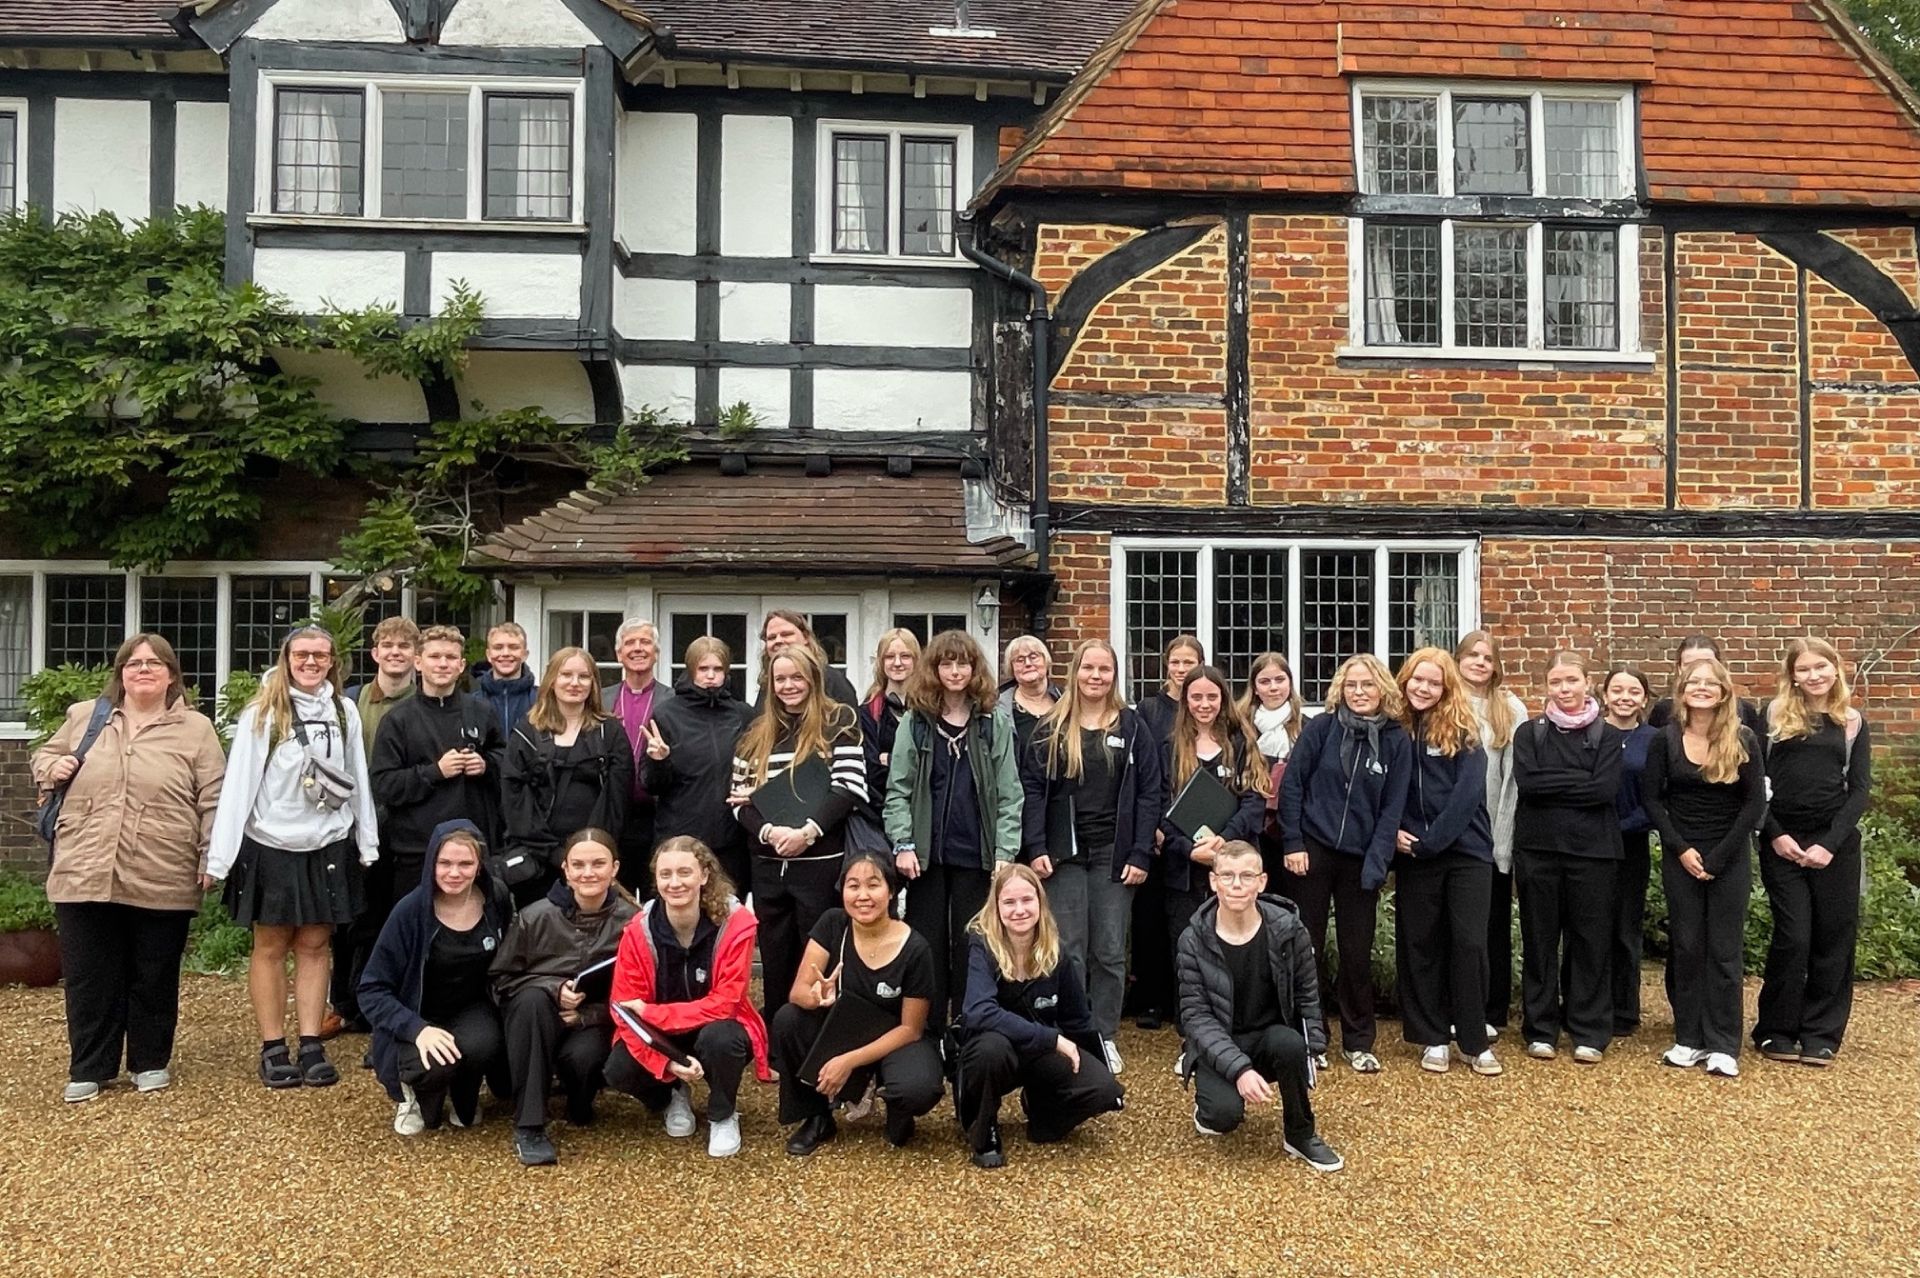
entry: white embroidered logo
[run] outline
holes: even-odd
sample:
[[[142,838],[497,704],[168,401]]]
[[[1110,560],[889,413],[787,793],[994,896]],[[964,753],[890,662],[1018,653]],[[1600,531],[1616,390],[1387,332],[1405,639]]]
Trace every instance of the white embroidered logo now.
[[[496,938],[490,936],[482,938],[483,950],[491,952],[496,948]]]
[[[704,969],[696,968],[694,972],[694,977],[697,982],[704,983],[708,980],[708,972]]]
[[[1033,1006],[1036,1011],[1051,1009],[1058,1005],[1058,996],[1044,996],[1035,999]]]
[[[899,998],[902,993],[901,989],[892,986],[883,981],[876,983],[875,991],[876,996],[882,999],[888,999]]]

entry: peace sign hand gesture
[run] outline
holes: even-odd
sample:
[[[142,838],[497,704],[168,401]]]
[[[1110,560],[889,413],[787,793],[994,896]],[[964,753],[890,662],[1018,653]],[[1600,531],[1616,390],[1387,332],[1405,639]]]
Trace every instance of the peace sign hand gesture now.
[[[647,740],[646,753],[648,758],[658,761],[666,759],[670,752],[670,748],[653,722],[650,718],[645,725]]]

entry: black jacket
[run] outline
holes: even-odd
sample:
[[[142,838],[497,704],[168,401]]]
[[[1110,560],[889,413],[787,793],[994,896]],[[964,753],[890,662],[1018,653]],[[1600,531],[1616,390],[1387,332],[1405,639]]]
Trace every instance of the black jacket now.
[[[1231,1082],[1253,1064],[1232,1039],[1234,991],[1216,924],[1220,904],[1215,897],[1202,904],[1177,942],[1176,963],[1180,1017],[1185,1039],[1187,1077],[1191,1077],[1194,1065],[1201,1062]],[[1327,1050],[1312,943],[1293,901],[1266,893],[1256,900],[1265,928],[1282,1018],[1289,1028],[1302,1029],[1310,1052],[1317,1055]]]
[[[1161,743],[1160,752],[1165,798],[1159,829],[1163,837],[1160,849],[1158,873],[1168,886],[1178,890],[1188,890],[1196,877],[1191,860],[1193,841],[1167,818],[1179,795],[1174,779],[1173,744],[1169,738]],[[1240,798],[1239,808],[1226,826],[1214,832],[1227,841],[1253,841],[1258,838],[1265,821],[1266,799],[1258,790],[1240,791],[1245,745],[1243,741],[1229,740],[1215,763],[1215,776]],[[1207,875],[1203,872],[1198,875],[1203,885]]]
[[[1170,739],[1172,728],[1178,712],[1178,702],[1162,688],[1141,700],[1134,708],[1153,734],[1155,740],[1164,743]]]
[[[496,998],[504,1001],[527,987],[544,988],[557,995],[560,986],[593,964],[614,958],[627,923],[638,913],[638,906],[614,886],[598,911],[581,912],[570,885],[563,881],[554,884],[544,899],[531,903],[515,917],[490,968]],[[607,1024],[611,1016],[605,999],[584,1004],[579,1009],[583,1024]],[[610,969],[604,980],[610,989]]]
[[[860,698],[847,676],[836,667],[826,666],[824,675],[825,693],[829,699],[857,711],[860,704]],[[757,714],[765,709],[771,690],[770,682],[760,687],[758,696],[752,708],[753,713]]]
[[[1642,783],[1642,802],[1660,837],[1663,852],[1676,858],[1690,846],[1700,854],[1705,872],[1719,878],[1751,851],[1754,833],[1767,818],[1765,761],[1757,738],[1743,726],[1738,733],[1748,756],[1731,783],[1707,782],[1699,769],[1686,759],[1682,723],[1671,720],[1650,743]]]
[[[1117,882],[1125,865],[1131,864],[1144,871],[1150,870],[1155,854],[1153,835],[1163,812],[1164,794],[1160,764],[1161,752],[1144,720],[1130,708],[1123,708],[1110,735],[1121,737],[1120,778],[1115,807],[1115,852],[1110,876]],[[1079,782],[1049,767],[1045,730],[1036,733],[1025,756],[1019,762],[1024,798],[1021,860],[1028,862],[1043,854],[1057,863],[1085,860],[1074,833],[1073,801]]]
[[[1487,755],[1476,737],[1468,748],[1449,757],[1413,737],[1412,753],[1415,766],[1399,828],[1414,835],[1417,840],[1412,856],[1418,860],[1456,851],[1492,864],[1492,827],[1486,806]]]
[[[488,705],[499,720],[503,737],[511,733],[512,729],[531,708],[537,693],[537,681],[531,670],[523,665],[522,674],[508,681],[497,678],[488,662],[481,660],[469,669],[474,695]]]
[[[1023,1060],[1031,1060],[1055,1049],[1058,1038],[1064,1035],[1084,1051],[1100,1053],[1101,1045],[1084,988],[1074,966],[1063,953],[1052,972],[1025,982],[1006,981],[981,937],[968,937],[968,975],[959,1025],[967,1035],[996,1031],[1007,1038]]]
[[[445,821],[471,820],[491,847],[498,836],[498,809],[505,741],[491,708],[476,698],[456,692],[444,697],[430,697],[419,691],[395,704],[380,721],[369,765],[370,781],[380,812],[380,837],[386,855],[410,858],[424,854],[430,834]],[[465,746],[475,749],[486,761],[486,771],[478,776],[442,777],[438,761],[447,751]]]
[[[1363,732],[1348,733],[1334,711],[1309,720],[1292,747],[1282,781],[1277,816],[1286,853],[1306,851],[1308,838],[1337,852],[1363,858],[1362,886],[1371,891],[1383,884],[1391,865],[1413,770],[1411,738],[1397,722],[1388,721],[1379,732],[1382,758],[1373,759]]]
[[[745,847],[746,835],[727,804],[735,743],[750,721],[751,713],[724,684],[715,689],[698,688],[682,674],[669,701],[656,702],[652,721],[670,748],[668,758],[657,761],[642,755],[642,783],[656,801],[655,830],[661,838],[685,834],[699,839],[718,855]]]
[[[868,792],[877,808],[881,796],[886,793],[893,747],[905,706],[898,698],[884,693],[877,698],[863,702],[856,710],[862,732],[867,768]]]
[[[560,779],[553,734],[533,727],[524,716],[509,737],[502,773],[503,811],[505,844],[508,849],[532,851],[558,866],[563,840],[576,831],[551,829],[550,819]],[[611,717],[581,728],[576,744],[585,748],[575,765],[597,779],[600,793],[587,823],[619,839],[631,795],[633,771],[632,749],[621,722]]]
[[[1617,798],[1623,766],[1622,733],[1601,719],[1581,730],[1564,731],[1543,715],[1517,727],[1512,742],[1513,771],[1518,795],[1514,835],[1514,850],[1574,855],[1617,860],[1623,856]]]

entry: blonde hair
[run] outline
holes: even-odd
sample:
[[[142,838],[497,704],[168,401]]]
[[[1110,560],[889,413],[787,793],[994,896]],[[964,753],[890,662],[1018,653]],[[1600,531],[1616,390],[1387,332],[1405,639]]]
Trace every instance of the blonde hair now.
[[[732,651],[724,640],[709,635],[696,638],[690,642],[685,651],[683,664],[690,677],[695,668],[708,657],[717,657],[722,665],[730,672],[732,661]]]
[[[882,633],[875,650],[872,668],[872,679],[862,701],[871,702],[885,693],[889,682],[884,671],[884,662],[889,648],[896,642],[904,643],[915,660],[917,670],[921,653],[921,645],[918,639],[911,631],[904,628],[894,628]]]
[[[1104,639],[1086,639],[1076,647],[1071,660],[1065,690],[1043,719],[1039,730],[1044,733],[1047,766],[1050,773],[1077,780],[1083,775],[1084,767],[1080,728],[1080,720],[1085,706],[1079,684],[1079,676],[1086,654],[1096,649],[1105,652],[1114,666],[1115,676],[1106,698],[1107,723],[1115,722],[1127,705],[1119,690],[1117,653]]]
[[[732,907],[732,900],[735,894],[734,886],[708,845],[693,836],[682,835],[669,838],[656,847],[649,861],[649,880],[656,880],[659,861],[665,854],[680,853],[691,854],[707,877],[700,893],[699,908],[707,919],[717,925],[724,921]]]
[[[421,631],[415,622],[408,617],[396,615],[383,618],[374,628],[369,639],[369,647],[377,647],[383,642],[400,641],[417,650],[421,643]]]
[[[1684,733],[1690,714],[1679,695],[1692,674],[1705,667],[1722,692],[1721,700],[1713,709],[1706,732],[1708,748],[1707,758],[1701,769],[1703,778],[1710,783],[1725,784],[1735,781],[1741,766],[1749,760],[1749,754],[1740,737],[1741,727],[1738,702],[1732,678],[1726,666],[1715,658],[1697,659],[1681,672],[1677,681],[1674,720]]]
[[[1481,746],[1479,727],[1464,680],[1455,661],[1444,649],[1429,646],[1416,650],[1402,664],[1396,683],[1404,698],[1406,688],[1418,666],[1424,663],[1432,663],[1440,670],[1443,684],[1440,698],[1418,723],[1409,700],[1400,721],[1418,745],[1429,745],[1438,749],[1443,756],[1451,758]]]
[[[968,932],[981,938],[1002,975],[1010,979],[1032,979],[1052,973],[1060,965],[1061,945],[1058,926],[1048,903],[1046,889],[1038,874],[1025,864],[1010,862],[998,865],[991,880],[985,904],[967,925]],[[998,899],[1003,889],[1014,880],[1024,881],[1035,889],[1038,907],[1035,932],[1026,967],[1020,967],[1011,938],[999,916]]]
[[[308,624],[291,631],[282,641],[274,664],[266,673],[257,692],[246,708],[255,713],[255,728],[265,727],[269,752],[291,734],[295,717],[291,695],[292,685],[290,651],[292,643],[299,639],[324,638],[337,666],[338,654],[332,633],[321,626]],[[328,688],[332,691],[337,715],[344,718],[343,703],[329,676]]]
[[[1241,793],[1255,791],[1265,796],[1271,793],[1271,772],[1265,763],[1250,723],[1228,696],[1228,682],[1222,670],[1203,664],[1195,666],[1182,681],[1170,734],[1172,771],[1166,795],[1169,805],[1199,766],[1197,748],[1199,727],[1189,711],[1187,691],[1197,679],[1212,683],[1221,691],[1221,708],[1212,733],[1231,763],[1235,751],[1239,751],[1239,773],[1233,783]]]
[[[1296,742],[1304,725],[1304,702],[1299,690],[1298,681],[1289,662],[1283,654],[1276,652],[1264,652],[1255,657],[1250,667],[1245,690],[1236,704],[1243,718],[1250,726],[1254,723],[1253,714],[1260,704],[1255,685],[1258,678],[1268,668],[1276,666],[1288,677],[1289,695],[1286,703],[1291,711],[1285,729],[1290,742]]]
[[[590,677],[589,693],[583,708],[582,729],[596,725],[607,716],[602,707],[598,666],[586,650],[579,647],[565,647],[554,653],[547,664],[534,701],[527,715],[530,725],[541,732],[558,733],[566,730],[565,718],[558,704],[556,690],[557,678],[567,662],[577,659],[585,663]]]
[[[963,662],[971,665],[972,675],[964,694],[976,714],[991,714],[997,705],[997,689],[984,655],[972,637],[962,630],[946,630],[934,636],[924,650],[906,686],[905,701],[910,708],[936,720],[943,714],[945,691],[938,669],[943,664]]]
[[[1514,712],[1513,703],[1501,693],[1504,674],[1499,645],[1493,634],[1486,629],[1476,629],[1462,636],[1453,653],[1456,666],[1477,644],[1486,643],[1492,670],[1484,694],[1475,694],[1469,685],[1469,695],[1484,695],[1487,730],[1485,744],[1488,749],[1499,750],[1509,746],[1519,721]]]
[[[1775,742],[1809,736],[1815,731],[1815,719],[1821,716],[1844,729],[1852,707],[1852,694],[1839,654],[1831,644],[1820,638],[1810,636],[1791,640],[1784,655],[1778,683],[1778,691],[1769,708],[1769,735]],[[1836,681],[1827,696],[1824,710],[1816,712],[1805,694],[1794,681],[1794,666],[1800,658],[1809,654],[1824,658],[1834,667]]]
[[[1344,703],[1345,685],[1352,672],[1357,669],[1370,674],[1380,689],[1381,699],[1380,712],[1395,720],[1403,718],[1405,708],[1400,689],[1392,674],[1379,658],[1370,653],[1360,653],[1350,657],[1340,664],[1330,682],[1325,708],[1330,713],[1337,712]]]
[[[797,767],[805,757],[816,754],[832,762],[833,742],[845,729],[853,712],[828,697],[824,689],[824,668],[812,646],[799,644],[784,649],[765,663],[766,700],[763,708],[741,737],[735,751],[749,763],[754,787],[766,782],[770,756],[790,727],[792,731],[793,765]],[[782,660],[793,664],[810,687],[797,715],[787,711],[771,687],[774,667]]]
[[[427,643],[440,642],[450,642],[464,651],[465,637],[457,627],[446,625],[434,625],[420,631],[418,641],[415,645],[416,651],[423,651]]]

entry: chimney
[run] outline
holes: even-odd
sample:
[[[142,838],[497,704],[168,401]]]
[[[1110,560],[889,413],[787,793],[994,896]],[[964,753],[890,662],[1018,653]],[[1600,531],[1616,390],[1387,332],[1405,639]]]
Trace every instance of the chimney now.
[[[936,37],[970,39],[995,39],[998,33],[993,29],[972,27],[970,23],[970,0],[955,0],[955,16],[954,25],[950,27],[934,27],[929,29],[929,34]]]

